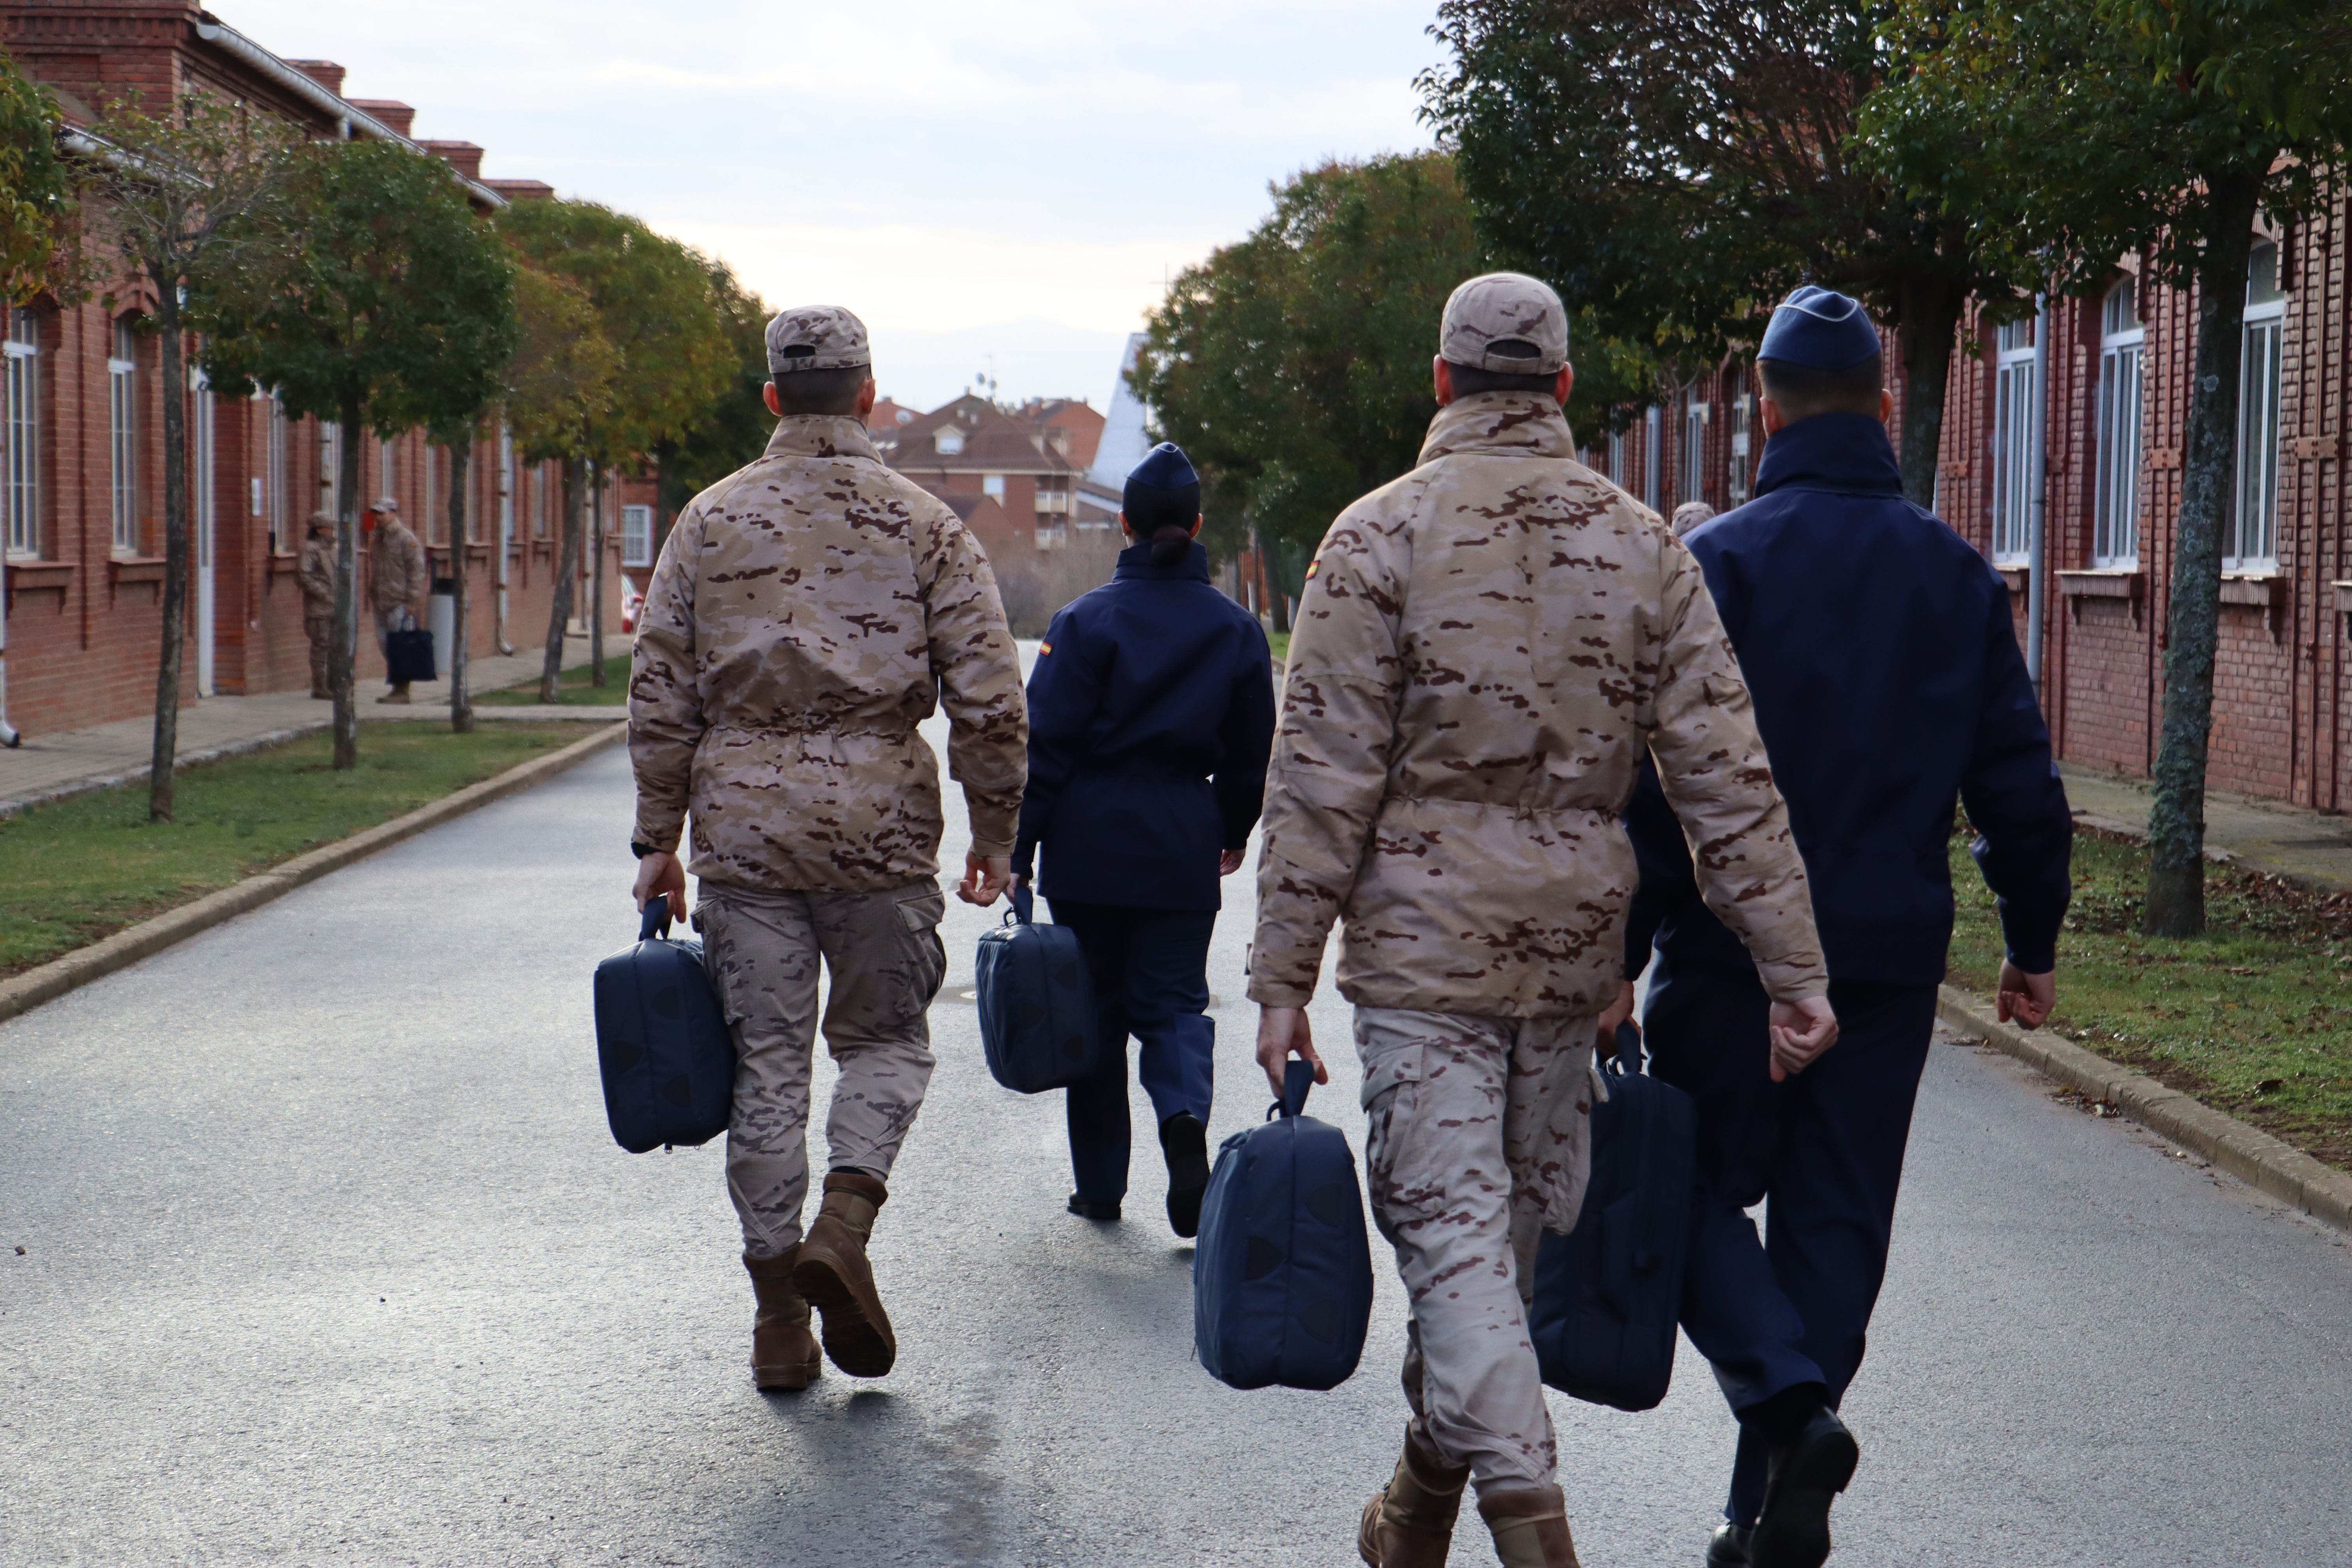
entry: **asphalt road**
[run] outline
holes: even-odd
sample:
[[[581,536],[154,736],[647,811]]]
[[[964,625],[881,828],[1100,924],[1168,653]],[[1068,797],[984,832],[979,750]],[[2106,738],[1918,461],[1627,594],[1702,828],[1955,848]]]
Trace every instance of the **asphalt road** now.
[[[626,761],[617,753],[386,853],[0,1028],[0,1563],[1349,1564],[1360,1501],[1388,1472],[1402,1419],[1400,1293],[1385,1270],[1364,1370],[1334,1394],[1226,1391],[1190,1359],[1189,1249],[1164,1230],[1156,1151],[1139,1150],[1126,1224],[1102,1227],[1067,1216],[1058,1100],[1012,1096],[986,1077],[969,1000],[972,941],[988,916],[950,900],[951,979],[933,1018],[941,1065],[875,1234],[876,1263],[901,1331],[898,1369],[875,1384],[830,1373],[804,1395],[758,1395],[745,1369],[751,1305],[716,1148],[626,1156],[604,1129],[589,1023],[588,970],[629,940]],[[2352,1247],[2116,1122],[2085,1118],[2001,1058],[1954,1043],[1931,1053],[1890,1282],[1849,1415],[1865,1458],[1836,1519],[1843,1563],[2296,1567],[2352,1563]],[[1663,1408],[1633,1417],[1555,1397],[1576,1534],[1592,1568],[1696,1563],[1720,1500],[1734,1428],[1689,1348]],[[1256,1120],[1269,1098],[1248,1064],[1239,910],[1223,923],[1215,969],[1223,1086],[1213,1138]],[[1347,1051],[1311,1110],[1361,1136]],[[1318,1032],[1344,1046],[1345,1008],[1325,1001]],[[1453,1561],[1493,1562],[1474,1523]]]

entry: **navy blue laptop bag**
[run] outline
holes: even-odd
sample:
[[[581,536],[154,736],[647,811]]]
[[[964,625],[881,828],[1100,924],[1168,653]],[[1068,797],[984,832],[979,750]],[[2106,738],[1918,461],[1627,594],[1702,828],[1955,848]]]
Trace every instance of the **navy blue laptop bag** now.
[[[992,1077],[1004,1087],[1024,1094],[1067,1087],[1092,1076],[1097,1060],[1098,1029],[1092,987],[1076,933],[1066,926],[1033,922],[1034,897],[1024,884],[1015,888],[1003,923],[981,936],[976,961],[978,1009],[984,1054]]]
[[[730,1033],[704,965],[702,944],[695,939],[669,940],[667,896],[650,900],[644,913],[637,944],[600,963],[594,973],[593,991],[598,1054],[609,1124],[615,1140],[626,1151],[639,1153],[662,1145],[698,1145],[727,1131],[731,1112],[735,1057]]]
[[[1373,1286],[1365,1217],[1353,1155],[1341,1131],[1301,1113],[1314,1074],[1309,1063],[1293,1060],[1286,1067],[1285,1091],[1264,1124],[1227,1139],[1220,1150],[1202,1204],[1193,1275],[1196,1353],[1202,1365],[1221,1381],[1241,1390],[1273,1385],[1320,1391],[1333,1389],[1354,1373],[1363,1349],[1372,1304]]]
[[[1608,1068],[1609,1099],[1591,1111],[1591,1175],[1573,1233],[1544,1235],[1537,1264],[1530,1330],[1543,1382],[1578,1398],[1631,1412],[1653,1409],[1668,1392],[1674,1364],[1695,1183],[1696,1108],[1688,1095],[1642,1072],[1640,1032],[1629,1024],[1619,1028],[1617,1055]]]

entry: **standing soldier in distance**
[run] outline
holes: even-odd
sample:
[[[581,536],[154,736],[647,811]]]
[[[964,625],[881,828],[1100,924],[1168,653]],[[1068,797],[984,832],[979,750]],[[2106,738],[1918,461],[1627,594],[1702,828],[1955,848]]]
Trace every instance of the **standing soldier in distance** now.
[[[1595,1039],[1626,1015],[1620,961],[1633,857],[1618,820],[1644,753],[1654,753],[1675,808],[1701,845],[1707,897],[1754,952],[1770,992],[1777,1046],[1792,1063],[1811,1059],[1836,1037],[1803,872],[1754,728],[1746,689],[1695,563],[1655,516],[1579,463],[1561,408],[1572,384],[1563,306],[1546,284],[1507,272],[1470,279],[1446,303],[1434,372],[1438,412],[1416,468],[1343,511],[1322,542],[1297,617],[1265,812],[1250,994],[1262,1006],[1258,1058],[1276,1085],[1292,1050],[1321,1068],[1305,1016],[1331,922],[1344,923],[1337,983],[1356,1008],[1372,1214],[1395,1251],[1412,1319],[1402,1381],[1412,1413],[1393,1479],[1364,1509],[1359,1551],[1373,1568],[1443,1565],[1465,1481],[1469,1479],[1505,1568],[1570,1568],[1575,1561],[1526,1307],[1540,1230],[1573,1227],[1587,1179]]]
[[[679,516],[652,574],[635,650],[629,698],[639,907],[657,894],[683,909],[686,869],[674,853],[688,811],[707,961],[739,1054],[726,1166],[757,1305],[751,1364],[758,1388],[800,1390],[821,1370],[810,1306],[823,1313],[823,1353],[852,1376],[880,1377],[893,1365],[897,1345],[866,1251],[894,1160],[922,1102],[933,1064],[926,1013],[945,974],[938,854],[944,824],[936,758],[916,726],[941,704],[948,713],[950,775],[963,785],[972,839],[958,896],[985,906],[1005,888],[1024,773],[1026,725],[1018,660],[986,557],[949,508],[884,466],[862,423],[875,398],[866,329],[845,309],[812,307],[784,311],[769,323],[767,404],[780,421],[763,457],[699,495]],[[827,1119],[828,1167],[820,1212],[803,1237],[811,1069],[820,964],[831,980],[822,1030],[840,1069]]]
[[[1696,529],[1689,538],[1746,675],[1811,885],[1843,1040],[1828,1058],[1788,1083],[1768,1070],[1767,993],[1747,954],[1698,898],[1685,846],[1654,780],[1638,789],[1627,820],[1643,869],[1627,952],[1629,974],[1657,952],[1644,1015],[1655,1075],[1695,1096],[1702,1152],[1682,1324],[1714,1369],[1741,1428],[1725,1518],[1706,1553],[1711,1568],[1815,1568],[1829,1553],[1828,1512],[1859,1454],[1834,1412],[1864,1356],[1864,1333],[1883,1278],[1910,1119],[1932,1032],[1954,911],[1947,847],[1959,801],[1979,835],[1974,855],[2000,900],[2009,953],[2000,984],[2001,1014],[2039,1026],[2053,1000],[2054,941],[2068,900],[2072,821],[2000,577],[1964,539],[1904,498],[1890,441],[1878,331],[1853,299],[1807,286],[1775,310],[1759,349],[1765,446],[1754,500]],[[1769,1196],[1768,1247],[1744,1210]]]
[[[373,506],[378,520],[370,542],[370,602],[376,620],[380,649],[388,655],[388,637],[394,631],[411,628],[420,623],[431,579],[424,546],[400,519],[396,499],[384,497]],[[413,701],[408,681],[393,682],[380,703],[405,704]]]
[[[1221,901],[1219,878],[1237,870],[1261,808],[1275,716],[1267,639],[1255,618],[1209,584],[1198,476],[1179,447],[1162,442],[1125,479],[1120,523],[1127,539],[1112,582],[1079,597],[1055,616],[1029,682],[1030,768],[1013,865],[1025,878],[1033,851],[1042,843],[1053,916],[1077,934],[1097,996],[1102,1053],[1095,1077],[1067,1089],[1066,1114],[1075,1182],[1070,1211],[1095,1220],[1118,1219],[1130,1161],[1126,1038],[1137,1037],[1139,1075],[1153,1106],[1170,1179],[1166,1212],[1178,1237],[1195,1236],[1210,1173],[1205,1137],[1213,1089],[1214,1024],[1208,1016],[1207,952]]]
[[[310,652],[312,699],[332,699],[328,672],[332,638],[334,592],[334,520],[324,513],[313,513],[307,522],[306,538],[299,556],[297,578],[304,601],[304,628]]]

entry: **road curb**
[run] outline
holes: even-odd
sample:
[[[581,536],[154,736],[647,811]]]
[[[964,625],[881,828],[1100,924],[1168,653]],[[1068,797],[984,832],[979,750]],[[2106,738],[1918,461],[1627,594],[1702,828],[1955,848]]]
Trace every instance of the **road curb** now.
[[[2336,1171],[2275,1137],[2144,1075],[2111,1062],[2050,1031],[2026,1029],[2000,1021],[1994,1008],[1970,994],[1946,984],[1939,988],[1938,1014],[1958,1033],[1998,1047],[2063,1086],[2114,1106],[2118,1112],[2203,1157],[2246,1183],[2340,1229],[2352,1232],[2352,1174]]]
[[[561,749],[531,760],[381,825],[298,857],[182,907],[131,927],[39,967],[0,983],[0,1022],[18,1016],[375,853],[471,811],[531,787],[624,740],[627,726],[618,722]]]

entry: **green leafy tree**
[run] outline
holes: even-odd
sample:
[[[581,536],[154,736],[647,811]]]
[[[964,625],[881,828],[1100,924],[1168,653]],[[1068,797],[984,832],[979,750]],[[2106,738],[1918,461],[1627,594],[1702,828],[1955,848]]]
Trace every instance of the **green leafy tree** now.
[[[682,437],[657,442],[654,449],[659,501],[655,544],[657,554],[675,515],[694,495],[760,457],[775,425],[765,408],[761,390],[769,376],[764,330],[772,311],[757,295],[744,289],[723,261],[706,258],[713,305],[729,344],[729,376],[719,393],[689,425]]]
[[[285,121],[193,92],[152,116],[134,100],[112,103],[90,131],[102,151],[89,162],[93,233],[152,293],[161,365],[164,474],[165,572],[161,597],[162,626],[150,773],[150,820],[172,819],[175,787],[176,728],[184,653],[191,548],[184,299],[199,299],[275,244],[298,138]]]
[[[311,144],[301,151],[288,187],[288,221],[278,237],[207,290],[195,315],[208,336],[206,363],[215,383],[230,388],[273,387],[289,413],[335,420],[341,434],[335,613],[329,671],[334,703],[334,767],[348,770],[357,760],[353,653],[358,624],[355,570],[362,431],[394,436],[470,375],[469,365],[495,340],[494,319],[513,288],[509,262],[484,237],[463,190],[445,163],[397,142],[354,142]]]
[[[1610,337],[1654,349],[1672,378],[1710,364],[1757,335],[1771,304],[1805,279],[1858,295],[1896,332],[1905,393],[1899,454],[1906,493],[1923,506],[1931,502],[1955,331],[1971,295],[2014,292],[1972,246],[1972,225],[1952,211],[1965,165],[1927,156],[1906,164],[1929,172],[1908,184],[1856,157],[1856,113],[1875,86],[1906,63],[1884,36],[1885,5],[1872,0],[1445,0],[1434,30],[1454,58],[1421,78],[1427,116],[1455,148],[1463,180],[1496,246],[1552,281]],[[1920,117],[1908,130],[1923,153],[1954,153],[1969,132],[1965,120]],[[1999,186],[1964,193],[1980,209]]]
[[[441,351],[428,365],[401,377],[379,395],[373,413],[380,423],[425,428],[449,454],[447,531],[452,559],[453,632],[448,656],[452,728],[458,733],[471,732],[475,722],[467,683],[469,636],[467,505],[472,447],[482,423],[506,395],[511,366],[521,343],[521,330],[516,305],[516,262],[488,224],[476,217],[462,240],[454,230],[441,238],[452,253],[441,257],[436,277],[449,292],[439,331]]]
[[[0,289],[12,303],[22,303],[53,284],[60,250],[70,248],[77,205],[75,171],[58,153],[56,137],[61,122],[54,96],[25,77],[9,57],[0,53]]]
[[[541,700],[551,704],[560,700],[561,651],[571,608],[571,588],[580,564],[582,499],[585,492],[587,455],[593,434],[608,418],[621,373],[621,355],[604,337],[593,303],[578,285],[524,263],[515,276],[520,342],[509,368],[506,405],[516,446],[528,461],[561,461],[565,476],[565,523],[548,636],[549,657],[543,664]]]
[[[2152,278],[2196,292],[2196,338],[2165,653],[2162,731],[2156,767],[2145,925],[2149,935],[2188,936],[2203,930],[2203,821],[2223,538],[2238,466],[2243,315],[2255,216],[2288,221],[2321,208],[2352,145],[2352,26],[2336,0],[1909,0],[1893,17],[1889,34],[1917,65],[1872,106],[1869,129],[1898,170],[1913,161],[1944,163],[1959,192],[1998,184],[2017,194],[1997,224],[1975,214],[1979,245],[2006,248],[2012,267],[2049,276],[2059,289],[2103,289],[2122,257],[2139,252]],[[1959,123],[1971,134],[1931,152],[1912,141],[1914,128]],[[1971,222],[1970,208],[1954,196],[1951,221]]]
[[[1208,538],[1221,554],[1238,548],[1253,530],[1280,569],[1276,593],[1295,593],[1304,556],[1347,503],[1414,467],[1435,406],[1431,367],[1444,301],[1462,280],[1489,268],[1492,259],[1446,155],[1433,153],[1323,164],[1273,189],[1275,212],[1247,237],[1181,273],[1147,322],[1147,340],[1129,382],[1168,438],[1181,444],[1202,471]],[[1571,419],[1602,422],[1648,372],[1638,360],[1630,368],[1615,345],[1581,342]]]
[[[568,200],[518,203],[501,216],[500,229],[530,265],[577,285],[594,309],[602,335],[618,355],[621,367],[608,407],[588,424],[583,447],[595,501],[591,637],[591,683],[605,684],[603,625],[604,557],[602,500],[605,478],[614,468],[640,464],[664,442],[679,440],[724,389],[733,367],[730,344],[713,300],[708,262],[688,247],[656,233],[640,221],[594,204]],[[551,625],[548,668],[560,671],[562,620]],[[559,605],[569,618],[569,576],[559,586]],[[567,497],[567,530],[572,528],[575,504]],[[543,673],[542,694],[553,690]]]

